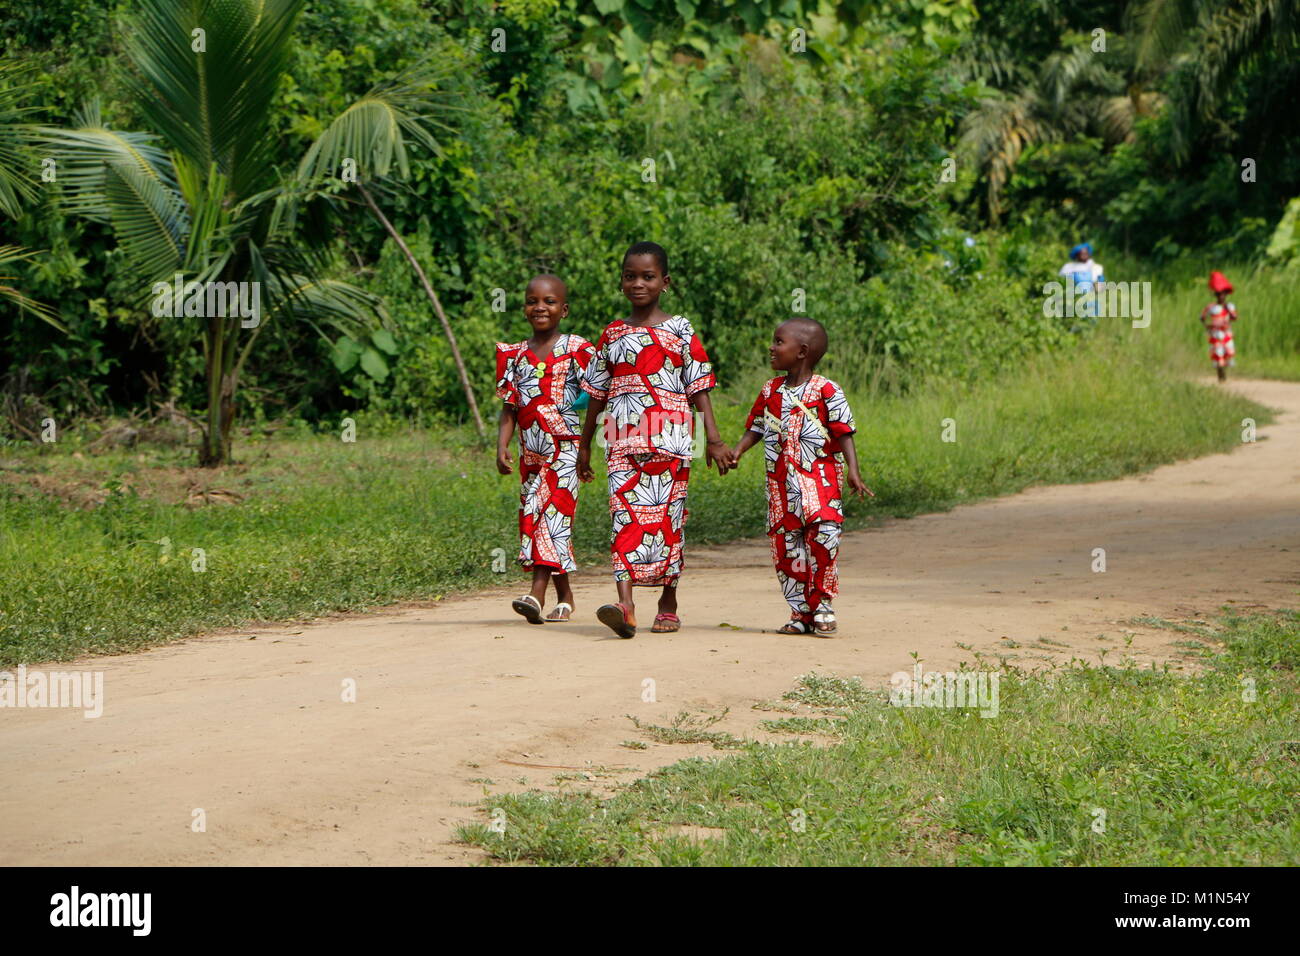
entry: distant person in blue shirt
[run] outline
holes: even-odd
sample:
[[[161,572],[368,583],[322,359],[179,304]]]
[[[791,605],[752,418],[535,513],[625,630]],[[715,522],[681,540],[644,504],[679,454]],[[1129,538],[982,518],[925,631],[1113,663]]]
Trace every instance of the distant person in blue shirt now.
[[[1081,316],[1096,317],[1097,313],[1096,293],[1100,290],[1096,287],[1104,281],[1103,267],[1092,258],[1092,248],[1090,244],[1084,243],[1075,246],[1070,250],[1068,262],[1060,268],[1059,275],[1063,278],[1072,277],[1076,294],[1087,294],[1088,298],[1076,307],[1076,314]]]

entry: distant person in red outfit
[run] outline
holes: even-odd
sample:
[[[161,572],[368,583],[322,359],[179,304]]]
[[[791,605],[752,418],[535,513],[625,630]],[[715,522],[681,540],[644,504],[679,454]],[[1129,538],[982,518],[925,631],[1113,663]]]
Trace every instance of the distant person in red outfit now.
[[[533,574],[531,592],[513,601],[512,608],[532,623],[568,621],[574,605],[568,574],[576,569],[572,549],[572,528],[579,485],[577,466],[580,423],[575,405],[580,395],[581,381],[595,350],[591,343],[579,336],[560,332],[560,322],[569,315],[566,286],[556,275],[535,276],[526,287],[524,312],[534,332],[525,342],[497,345],[497,395],[503,402],[498,434],[497,468],[505,476],[514,471],[508,446],[517,426],[520,437],[519,472],[522,482],[519,522],[521,542],[518,561]],[[558,602],[548,616],[541,616],[549,582],[554,580]]]
[[[706,349],[688,318],[663,311],[659,299],[671,284],[666,251],[654,242],[637,242],[626,251],[621,268],[621,290],[631,304],[631,316],[611,322],[601,335],[582,387],[591,396],[578,457],[580,480],[591,481],[590,454],[598,417],[608,409],[605,426],[609,500],[612,520],[611,555],[619,602],[599,607],[597,618],[622,638],[632,638],[637,631],[633,587],[662,587],[652,633],[679,631],[677,588],[682,569],[687,490],[693,446],[694,409],[700,412],[707,438],[706,459],[725,475],[731,452],[719,435],[708,392],[717,385]]]
[[[837,555],[843,522],[842,487],[844,482],[861,497],[871,493],[861,479],[853,438],[855,423],[845,395],[839,385],[814,372],[829,343],[824,327],[813,319],[800,317],[784,322],[776,329],[769,351],[772,368],[787,373],[764,384],[747,420],[746,431],[730,457],[734,468],[746,451],[762,440],[765,452],[769,534],[776,573],[793,616],[778,633],[828,636],[838,631],[832,601],[838,592]]]
[[[1233,286],[1220,271],[1212,271],[1209,280],[1209,288],[1215,295],[1216,301],[1209,304],[1202,311],[1200,319],[1208,334],[1210,357],[1220,381],[1226,381],[1226,369],[1234,364],[1235,350],[1231,325],[1239,318],[1234,305],[1227,301],[1227,295],[1234,291]]]

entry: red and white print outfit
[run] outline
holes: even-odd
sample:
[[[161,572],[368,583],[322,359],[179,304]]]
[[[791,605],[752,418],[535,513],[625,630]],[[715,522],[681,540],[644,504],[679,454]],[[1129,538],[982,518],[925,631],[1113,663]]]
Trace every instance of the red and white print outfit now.
[[[681,573],[689,463],[692,456],[694,419],[690,398],[717,385],[708,356],[689,320],[675,315],[657,326],[633,326],[619,319],[605,328],[581,386],[595,399],[607,402],[604,438],[607,443],[608,488],[612,520],[611,551],[615,579],[641,586],[675,585]]]
[[[1234,306],[1231,302],[1223,306],[1215,302],[1206,306],[1201,315],[1201,321],[1208,331],[1210,359],[1216,367],[1226,367],[1234,364],[1235,350],[1231,325],[1238,317]]]
[[[578,413],[572,408],[579,396],[582,377],[596,350],[581,336],[562,334],[549,356],[537,357],[525,342],[497,345],[497,394],[505,404],[516,407],[521,452],[519,470],[522,482],[519,522],[521,545],[518,560],[527,570],[539,564],[566,573],[576,570],[572,552],[572,529],[578,491],[577,458],[580,425]]]
[[[842,527],[842,438],[856,432],[853,415],[841,387],[816,373],[801,385],[787,388],[785,375],[765,383],[752,408],[745,427],[762,437],[764,444],[768,509],[768,529],[777,576],[793,615],[809,624],[815,611],[831,611],[831,599],[839,592],[836,560]]]

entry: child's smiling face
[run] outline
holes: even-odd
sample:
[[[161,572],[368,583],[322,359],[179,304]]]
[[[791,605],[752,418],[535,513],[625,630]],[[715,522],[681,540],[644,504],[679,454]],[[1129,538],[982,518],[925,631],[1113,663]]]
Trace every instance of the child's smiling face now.
[[[662,272],[655,254],[638,254],[628,256],[623,263],[621,285],[623,293],[634,306],[647,306],[654,303],[671,282],[670,278]]]
[[[769,348],[771,367],[775,370],[789,371],[803,358],[807,356],[807,344],[797,328],[789,321],[778,326],[774,333],[772,342]]]
[[[543,336],[557,328],[560,321],[568,315],[567,293],[563,284],[557,280],[549,277],[537,277],[530,282],[526,290],[524,307],[525,315],[536,333]]]

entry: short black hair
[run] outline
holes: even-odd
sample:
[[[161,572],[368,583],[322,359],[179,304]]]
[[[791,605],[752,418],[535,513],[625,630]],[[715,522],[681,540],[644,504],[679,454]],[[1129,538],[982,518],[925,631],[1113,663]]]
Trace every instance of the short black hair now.
[[[624,265],[629,257],[640,255],[653,255],[663,275],[668,275],[669,271],[667,254],[663,247],[651,241],[639,241],[629,247],[623,258]]]
[[[566,302],[568,292],[567,285],[561,278],[554,274],[550,273],[541,273],[532,277],[526,285],[526,290],[535,282],[539,280],[548,280],[557,283],[562,289]]]
[[[816,320],[805,316],[795,316],[781,324],[793,326],[796,330],[800,343],[808,346],[809,351],[810,365],[814,368],[825,354],[828,348],[828,335],[823,325]]]

